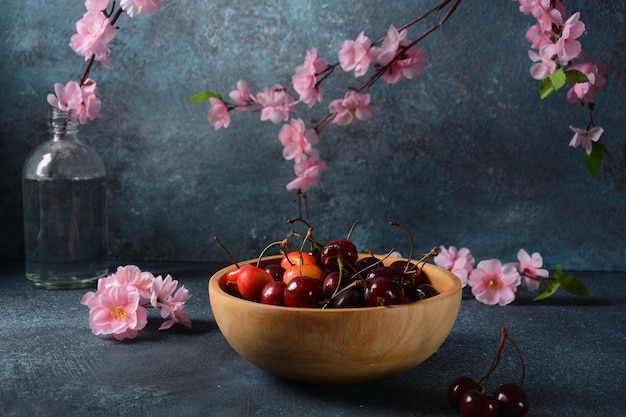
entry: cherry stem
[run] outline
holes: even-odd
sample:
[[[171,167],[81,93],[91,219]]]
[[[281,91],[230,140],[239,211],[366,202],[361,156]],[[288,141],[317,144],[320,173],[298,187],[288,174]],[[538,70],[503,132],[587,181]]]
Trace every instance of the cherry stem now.
[[[517,343],[510,337],[505,327],[503,327],[503,331],[506,335],[506,337],[508,340],[513,346],[517,352],[519,357],[522,369],[522,374],[519,386],[521,392],[523,391],[523,387],[525,380],[525,364],[521,349]]]
[[[500,342],[498,348],[489,368],[487,372],[477,383],[482,384],[483,391],[485,391],[489,378],[494,371],[497,367],[503,350],[507,335],[506,327],[502,326],[502,332]]]
[[[302,258],[302,253],[304,250],[304,245],[305,245],[307,241],[312,240],[313,227],[309,227],[307,230],[307,232],[303,239],[301,246],[299,250],[300,255],[301,259],[301,264],[305,262],[304,261]]]
[[[260,263],[262,259],[265,255],[265,252],[274,246],[279,245],[282,247],[286,244],[287,239],[282,239],[284,240],[280,241],[273,242],[267,245],[261,252],[257,261],[257,267],[260,267]]]
[[[288,256],[286,248],[288,247],[286,246],[292,246],[296,250],[298,250],[298,247],[290,242],[288,239],[283,239],[280,244],[281,248],[280,251],[282,255],[287,261],[290,265],[290,266],[294,266],[295,265]]]
[[[354,230],[359,222],[358,219],[356,219],[351,226],[351,228],[350,228],[346,238],[348,240],[350,240],[352,234]]]
[[[521,380],[519,386],[520,392],[522,392],[525,379],[525,364],[521,350],[519,346],[511,337],[508,333],[507,327],[503,326],[501,332],[501,337],[498,349],[487,372],[478,382],[480,385],[482,382],[482,390],[485,391],[489,378],[494,371],[497,367],[506,341],[512,344],[516,351],[519,357],[522,369],[522,373]]]
[[[306,228],[311,228],[311,226],[308,222],[303,219],[299,217],[295,217],[287,220],[288,225],[289,224],[292,224],[297,222],[301,222],[305,224],[308,227]]]
[[[215,235],[213,239],[222,247],[222,248],[226,253],[236,267],[239,268],[239,266],[235,258],[232,254],[219,238],[216,236]]]
[[[407,272],[410,262],[413,258],[414,242],[412,235],[410,231],[407,227],[400,223],[394,221],[390,221],[389,223],[390,225],[399,227],[405,231],[409,238],[410,243],[410,247],[409,254],[406,266],[405,267],[405,271],[403,272]]]

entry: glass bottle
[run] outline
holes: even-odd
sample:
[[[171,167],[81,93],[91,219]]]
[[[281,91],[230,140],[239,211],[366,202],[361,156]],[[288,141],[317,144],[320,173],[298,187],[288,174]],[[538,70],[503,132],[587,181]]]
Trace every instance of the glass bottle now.
[[[33,150],[25,162],[22,175],[25,254],[25,271],[28,282],[35,287],[50,289],[69,289],[93,286],[99,278],[108,274],[108,255],[106,189],[106,174],[102,160],[95,150],[77,139],[77,115],[75,111],[62,111],[53,107],[49,121],[51,139],[43,143]]]

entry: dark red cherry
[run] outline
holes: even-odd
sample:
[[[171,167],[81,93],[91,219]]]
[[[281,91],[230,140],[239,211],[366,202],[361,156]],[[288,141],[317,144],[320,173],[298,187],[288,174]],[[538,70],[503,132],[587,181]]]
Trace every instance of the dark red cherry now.
[[[491,395],[485,394],[478,390],[471,389],[462,396],[459,406],[460,412],[462,417],[498,417],[499,409],[499,404],[496,398]]]
[[[450,404],[454,407],[458,409],[462,396],[468,391],[473,389],[476,390],[480,390],[480,385],[474,380],[468,376],[463,375],[458,377],[453,380],[448,389],[448,400]]]
[[[286,284],[282,281],[274,281],[273,283],[269,283],[264,286],[261,292],[261,296],[260,301],[263,304],[283,306],[285,305],[284,299],[284,295]]]
[[[505,383],[496,388],[494,395],[499,404],[499,417],[522,417],[527,414],[529,407],[528,401],[524,393],[516,383]]]
[[[291,279],[291,280],[287,285],[284,292],[285,305],[289,307],[313,307],[317,303],[323,300],[323,295],[322,284],[319,280],[303,276],[298,276]]]
[[[365,277],[367,281],[368,280],[374,278],[384,277],[385,278],[396,279],[403,276],[403,272],[396,268],[381,265],[381,266],[375,268],[366,273]]]
[[[430,298],[439,294],[439,293],[432,285],[428,284],[421,284],[416,287],[417,298],[421,300],[422,299]]]
[[[414,272],[413,271],[413,276],[417,287],[418,286],[424,284],[431,284],[431,282],[422,269],[421,269]]]
[[[323,281],[323,289],[325,298],[330,298],[334,295],[337,290],[340,290],[346,287],[352,282],[350,277],[344,272],[340,275],[339,271],[333,271],[328,273],[325,277]]]
[[[408,273],[415,272],[417,269],[417,265],[412,262],[410,262],[403,260],[397,260],[388,265],[391,267],[402,271],[406,273]]]
[[[274,279],[276,281],[283,281],[283,276],[285,272],[285,269],[279,264],[270,264],[264,267],[265,271],[269,273]]]
[[[331,305],[335,308],[359,308],[364,306],[364,292],[362,287],[352,287],[343,291],[336,296],[333,300]]]
[[[364,293],[365,305],[370,307],[379,306],[385,306],[401,304],[404,296],[402,287],[396,282],[391,279],[383,277],[375,277],[367,280],[367,287]]]
[[[364,275],[372,269],[378,265],[382,265],[381,261],[377,258],[373,256],[367,256],[357,260],[355,264],[356,269],[359,273],[363,273]]]
[[[338,259],[342,259],[343,263],[354,266],[358,258],[358,252],[356,247],[353,243],[346,239],[337,239],[328,243],[322,248],[320,258],[321,262],[325,268],[331,271],[338,270]]]

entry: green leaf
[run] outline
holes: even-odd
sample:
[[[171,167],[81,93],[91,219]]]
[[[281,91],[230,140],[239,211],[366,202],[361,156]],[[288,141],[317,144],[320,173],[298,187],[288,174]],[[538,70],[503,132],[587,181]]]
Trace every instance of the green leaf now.
[[[210,98],[217,98],[221,100],[222,100],[222,96],[220,94],[208,91],[203,91],[192,96],[188,97],[187,101],[192,102],[199,103],[204,102],[208,102]]]
[[[561,88],[566,84],[567,78],[565,73],[562,67],[561,67],[551,74],[550,75],[549,77],[552,83],[556,89],[557,90]]]
[[[547,283],[546,281],[544,288],[533,298],[533,302],[534,301],[542,300],[549,297],[555,293],[559,288],[561,284],[557,281],[549,281]]]
[[[596,177],[600,170],[603,161],[604,155],[606,151],[604,145],[599,142],[592,142],[592,150],[591,154],[586,155],[586,163],[588,170],[592,177]]]
[[[589,80],[587,76],[582,72],[578,70],[567,70],[569,71],[565,71],[566,79],[567,82],[574,83],[582,83],[589,82]]]
[[[566,84],[567,78],[563,68],[559,68],[549,76],[543,80],[540,86],[540,98],[545,99],[553,93],[557,91],[561,88]]]
[[[555,92],[556,90],[553,85],[550,79],[551,78],[546,78],[541,82],[539,90],[540,97],[541,99],[545,99]]]
[[[590,290],[577,278],[575,276],[568,274],[561,274],[557,279],[561,287],[568,292],[575,295],[582,296],[590,296],[591,294]]]

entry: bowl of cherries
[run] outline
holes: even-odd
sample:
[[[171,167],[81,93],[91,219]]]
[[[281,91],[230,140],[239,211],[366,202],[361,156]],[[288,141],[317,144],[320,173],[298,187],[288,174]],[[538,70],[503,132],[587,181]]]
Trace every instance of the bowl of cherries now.
[[[336,239],[307,251],[301,250],[283,251],[279,254],[235,263],[215,273],[209,281],[208,291],[212,311],[218,327],[227,341],[238,354],[253,364],[277,376],[304,382],[326,384],[354,383],[375,380],[411,369],[429,358],[443,344],[454,324],[461,304],[461,282],[451,272],[427,262],[426,257],[418,260],[359,252],[348,239]]]

